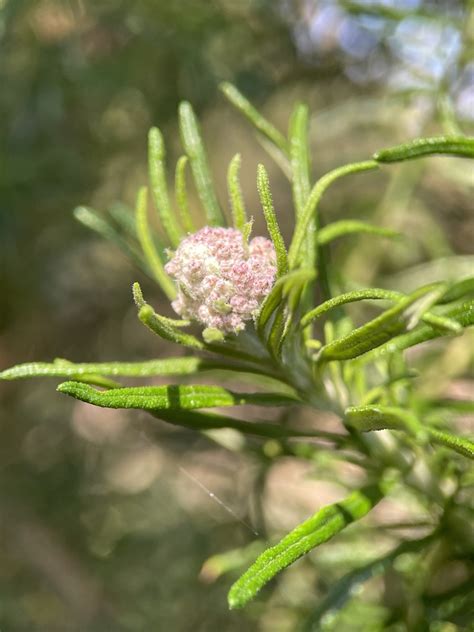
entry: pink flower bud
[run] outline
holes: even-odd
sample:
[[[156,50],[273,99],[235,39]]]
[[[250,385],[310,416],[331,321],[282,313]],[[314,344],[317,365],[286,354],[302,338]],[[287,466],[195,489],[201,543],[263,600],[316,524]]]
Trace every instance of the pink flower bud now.
[[[172,305],[175,311],[184,318],[195,320],[210,328],[214,328],[224,333],[237,333],[245,328],[245,321],[256,318],[261,305],[274,283],[276,271],[276,256],[272,242],[264,237],[254,237],[246,247],[241,231],[231,228],[220,228],[206,227],[184,238],[165,267],[166,272],[177,281],[178,295]]]

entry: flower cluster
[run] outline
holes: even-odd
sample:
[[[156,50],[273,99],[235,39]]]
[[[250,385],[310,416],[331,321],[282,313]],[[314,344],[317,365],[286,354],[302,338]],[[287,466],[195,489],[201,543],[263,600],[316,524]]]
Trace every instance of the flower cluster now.
[[[232,228],[220,228],[206,227],[188,236],[182,241],[165,268],[167,273],[177,281],[178,295],[172,304],[175,311],[184,318],[198,321],[207,327],[216,329],[224,333],[237,333],[245,328],[245,322],[257,316],[262,302],[269,292],[275,280],[276,268],[276,257],[273,243],[264,237],[255,237],[247,245],[241,232]]]

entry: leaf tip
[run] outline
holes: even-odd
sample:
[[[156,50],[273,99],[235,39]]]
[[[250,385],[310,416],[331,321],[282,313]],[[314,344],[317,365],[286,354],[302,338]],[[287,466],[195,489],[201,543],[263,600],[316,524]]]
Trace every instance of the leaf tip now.
[[[133,299],[135,303],[138,308],[141,308],[146,305],[146,303],[143,297],[143,295],[140,284],[138,282],[134,282],[132,286],[132,289]]]
[[[62,393],[67,394],[71,394],[73,390],[73,388],[72,388],[76,383],[72,381],[67,381],[62,383],[57,386],[56,391]]]
[[[243,607],[246,603],[248,599],[242,598],[242,594],[238,586],[238,582],[231,587],[227,597],[228,605],[230,610],[235,610]]]

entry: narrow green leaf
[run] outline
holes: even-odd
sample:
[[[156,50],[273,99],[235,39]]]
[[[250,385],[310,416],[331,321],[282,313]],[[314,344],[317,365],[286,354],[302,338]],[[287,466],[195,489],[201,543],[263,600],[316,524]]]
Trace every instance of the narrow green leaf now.
[[[296,403],[295,399],[285,395],[269,393],[237,393],[218,386],[200,385],[179,385],[157,386],[129,387],[117,388],[101,391],[80,382],[69,381],[58,385],[58,391],[72,396],[80,400],[101,407],[135,409],[156,411],[161,410],[184,410],[215,407],[242,406],[242,405],[283,406]]]
[[[146,187],[141,187],[138,193],[136,205],[136,227],[137,235],[147,263],[155,279],[169,299],[172,300],[176,297],[176,289],[174,283],[166,273],[162,262],[155,247],[148,222],[147,211],[147,196],[148,192]]]
[[[412,413],[401,408],[370,405],[372,406],[354,407],[348,408],[345,412],[345,417],[348,424],[361,432],[375,431],[386,429],[403,430],[419,436],[420,431],[426,434],[431,442],[439,444],[449,448],[468,458],[474,459],[474,442],[467,438],[457,436],[429,427],[422,426]]]
[[[21,364],[0,372],[0,380],[12,380],[36,377],[71,377],[76,379],[82,376],[95,374],[102,375],[131,377],[185,375],[195,373],[209,362],[197,357],[177,357],[158,360],[153,360],[142,362],[77,363],[68,362],[62,359],[56,359],[52,363],[38,362]]]
[[[239,179],[239,174],[241,163],[241,158],[240,154],[236,154],[232,159],[229,165],[227,176],[227,181],[228,189],[232,211],[233,223],[235,228],[243,233],[247,222],[247,217]]]
[[[454,136],[440,136],[442,137],[421,138],[390,148],[382,150],[374,154],[374,160],[384,163],[396,162],[436,154],[445,154],[463,157],[474,158],[474,137]]]
[[[130,236],[135,239],[137,238],[136,231],[136,224],[133,210],[124,204],[120,203],[115,203],[108,209],[108,213],[116,223],[124,232],[125,234]]]
[[[288,149],[288,145],[284,135],[279,132],[272,124],[261,115],[258,111],[240,92],[236,87],[229,83],[225,82],[220,85],[220,89],[229,101],[254,125],[256,129],[260,132],[282,151],[286,154]]]
[[[357,328],[347,335],[324,346],[318,354],[318,361],[346,360],[357,357],[383,344],[392,338],[406,330],[407,325],[418,302],[423,300],[425,296],[437,290],[438,283],[420,288],[411,294],[403,298],[394,306],[366,324]]]
[[[399,335],[381,345],[380,347],[371,351],[366,357],[367,361],[389,354],[399,352],[416,345],[424,342],[444,335],[443,330],[437,326],[434,327],[426,323],[416,328],[414,331]],[[470,301],[454,307],[449,306],[441,315],[454,321],[464,328],[474,325],[474,301]]]
[[[407,431],[412,435],[417,436],[422,428],[420,423],[410,411],[394,407],[374,405],[368,405],[357,407],[350,407],[345,410],[345,418],[347,425],[352,427],[361,432],[376,431],[385,429],[389,429]]]
[[[165,160],[165,144],[160,130],[156,127],[152,127],[149,132],[148,139],[148,158],[149,176],[152,194],[154,202],[164,229],[173,247],[176,247],[180,242],[183,234],[170,203],[166,179]]]
[[[187,156],[181,156],[177,161],[175,173],[175,196],[181,222],[186,232],[190,233],[194,233],[196,229],[193,222],[190,211],[187,193],[186,178],[186,170],[189,160]]]
[[[443,446],[449,448],[466,457],[474,460],[474,441],[435,429],[430,428],[428,431],[430,436],[431,441]]]
[[[262,337],[265,327],[272,315],[279,305],[284,297],[288,296],[290,291],[301,288],[304,284],[314,279],[316,274],[314,269],[310,269],[302,268],[289,273],[279,278],[275,283],[270,292],[265,299],[262,305],[257,321],[257,330]]]
[[[257,174],[257,185],[261,203],[267,226],[268,231],[272,240],[276,252],[277,266],[277,279],[288,272],[288,260],[285,245],[277,221],[273,205],[268,176],[264,166],[259,163]]]
[[[408,331],[415,328],[423,318],[430,308],[437,304],[447,289],[447,284],[439,282],[431,285],[432,290],[420,297],[409,309],[409,318],[406,327]]]
[[[140,320],[152,331],[164,339],[189,347],[196,349],[202,349],[205,347],[204,343],[191,334],[183,333],[176,328],[176,324],[172,319],[161,316],[155,312],[151,306],[147,304],[143,297],[142,291],[140,285],[136,282],[132,287],[134,301],[139,309],[138,315]],[[181,326],[182,322],[177,323]]]
[[[245,247],[248,247],[249,241],[253,226],[253,218],[251,218],[250,221],[246,222],[244,225],[242,230],[243,240]]]
[[[318,231],[317,238],[318,245],[325,245],[338,238],[348,235],[362,233],[372,234],[392,238],[397,238],[401,236],[397,231],[373,225],[362,221],[352,220],[343,220],[329,224]]]
[[[324,302],[303,316],[301,320],[301,326],[305,327],[315,319],[318,318],[327,312],[339,306],[350,303],[368,299],[373,300],[382,300],[399,301],[404,295],[394,291],[377,288],[371,288],[369,289],[357,290],[340,295]]]
[[[281,351],[283,340],[283,333],[285,329],[285,307],[282,303],[278,308],[268,336],[268,347],[273,358],[279,359],[281,355]]]
[[[377,484],[352,493],[349,497],[342,501],[325,507],[297,527],[286,536],[275,546],[267,550],[257,558],[255,562],[237,581],[231,588],[228,596],[229,608],[239,608],[255,597],[259,590],[279,572],[317,546],[327,541],[341,531],[351,523],[363,517],[380,501],[384,494]]]
[[[127,242],[113,226],[109,223],[96,211],[90,208],[84,206],[80,206],[73,210],[74,218],[89,229],[97,233],[102,237],[118,246],[138,267],[145,268],[145,263],[140,253]]]
[[[450,286],[443,296],[440,299],[438,303],[443,304],[455,301],[460,299],[466,296],[474,293],[474,277],[470,277],[463,279]]]
[[[292,178],[292,188],[294,205],[297,218],[302,215],[311,190],[310,173],[309,128],[309,115],[307,106],[303,104],[296,104],[290,120],[289,131],[290,159]],[[309,222],[303,250],[302,262],[305,267],[314,267],[316,258],[315,235],[317,229],[314,216]]]
[[[454,334],[456,335],[461,333],[463,329],[461,325],[457,321],[441,316],[434,314],[430,312],[426,312],[422,317],[423,322],[430,325],[439,330],[444,334]]]
[[[132,286],[132,291],[133,299],[137,307],[140,308],[147,304],[143,296],[142,290],[140,285],[138,282],[134,282]]]
[[[170,325],[167,318],[163,317],[156,313],[150,305],[147,304],[139,309],[138,315],[140,320],[152,331],[164,339],[188,347],[198,349],[204,349],[204,343],[202,342],[193,335],[181,332]]]
[[[196,186],[199,197],[203,205],[208,221],[211,226],[219,226],[224,224],[224,220],[214,189],[211,175],[208,164],[203,142],[201,136],[197,119],[191,105],[187,102],[182,102],[179,107],[179,111],[180,129],[183,146],[190,160]]]
[[[290,158],[292,173],[292,187],[294,204],[297,216],[301,215],[303,211],[310,192],[311,185],[310,185],[308,135],[308,109],[306,105],[302,104],[296,104],[290,120],[289,131]]]
[[[378,163],[372,160],[358,163],[354,163],[340,167],[326,174],[316,183],[311,191],[303,211],[297,221],[288,256],[290,269],[295,268],[298,264],[301,249],[307,233],[311,221],[314,217],[317,226],[317,213],[318,205],[326,189],[335,181],[341,177],[355,173],[376,169],[378,168]]]

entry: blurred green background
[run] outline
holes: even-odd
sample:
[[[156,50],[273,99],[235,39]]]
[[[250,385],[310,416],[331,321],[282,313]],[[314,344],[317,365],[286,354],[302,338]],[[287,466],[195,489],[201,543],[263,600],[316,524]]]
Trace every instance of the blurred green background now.
[[[474,129],[473,3],[456,0],[345,1],[329,0],[103,0],[0,0],[0,369],[21,362],[65,357],[73,361],[138,360],[177,352],[153,337],[137,322],[129,288],[139,279],[155,305],[170,313],[156,289],[113,246],[98,239],[72,218],[72,209],[80,203],[104,210],[120,202],[133,207],[137,187],[146,182],[146,136],[150,125],[159,125],[166,138],[170,168],[180,153],[176,114],[179,101],[187,98],[199,112],[220,199],[225,202],[225,168],[235,151],[243,154],[243,186],[249,207],[257,216],[256,233],[263,232],[255,184],[256,163],[263,160],[269,169],[278,213],[286,236],[291,233],[291,194],[287,180],[217,89],[222,79],[235,83],[283,132],[295,99],[311,105],[311,144],[314,176],[345,162],[364,159],[378,149],[416,136]],[[271,447],[264,453],[251,441],[242,446],[234,436],[218,435],[217,440],[172,428],[141,415],[91,408],[54,393],[54,382],[2,383],[0,390],[0,631],[186,631],[243,630],[290,632],[325,592],[332,574],[356,561],[346,552],[326,575],[327,559],[304,561],[288,572],[282,586],[242,613],[227,612],[226,593],[235,573],[221,577],[205,562],[210,556],[253,542],[252,523],[262,535],[280,533],[336,496],[339,488],[293,458],[273,465]],[[388,248],[362,238],[346,242],[333,254],[342,277],[362,285],[375,282],[407,290],[416,277],[452,274],[471,267],[474,226],[471,172],[462,160],[437,158],[343,181],[328,194],[322,211],[334,217],[364,217],[405,232],[409,238]],[[462,359],[446,363],[456,386],[466,388],[466,367]],[[381,610],[394,586],[377,589],[375,601]],[[360,629],[354,621],[338,629],[369,630],[371,610]],[[229,509],[211,499],[206,489],[216,493]],[[449,387],[435,374],[432,388]],[[429,260],[441,258],[435,271]]]

